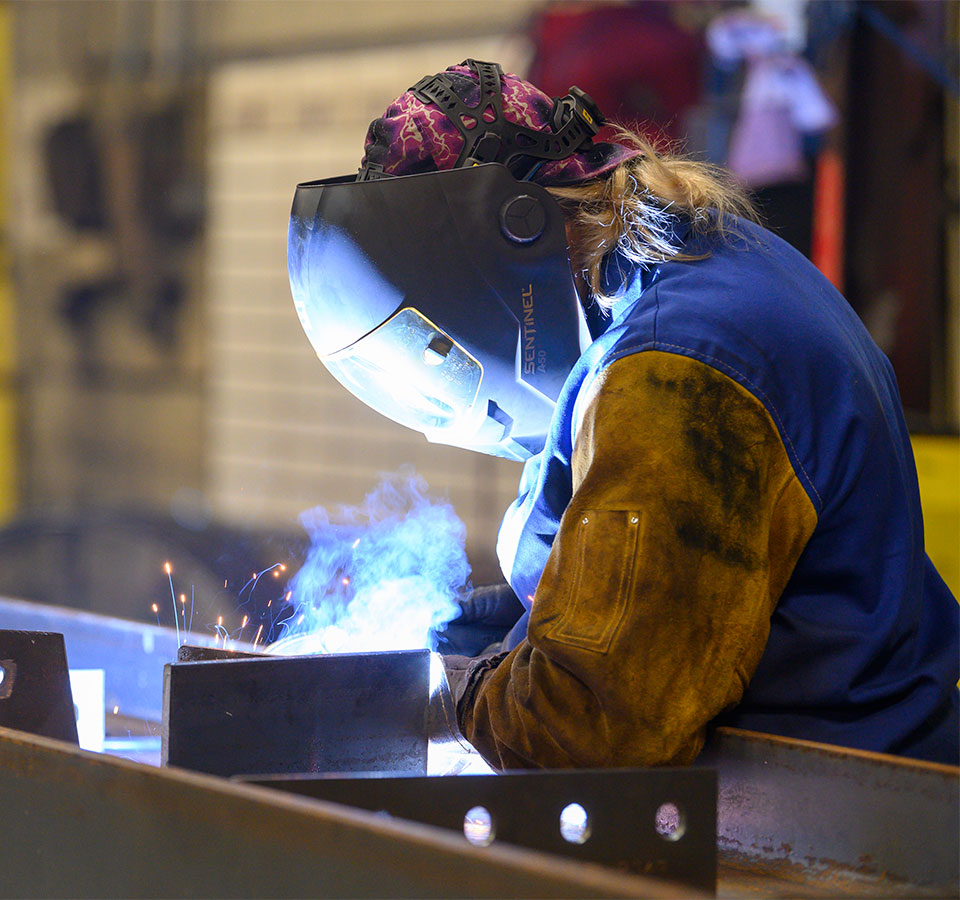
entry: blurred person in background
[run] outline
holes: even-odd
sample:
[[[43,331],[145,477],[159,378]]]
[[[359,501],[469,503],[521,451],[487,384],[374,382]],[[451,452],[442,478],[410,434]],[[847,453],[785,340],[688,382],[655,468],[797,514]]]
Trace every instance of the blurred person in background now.
[[[640,137],[620,130],[615,142],[594,142],[601,113],[577,88],[558,100],[491,63],[467,60],[404,91],[369,128],[359,175],[300,185],[294,202],[289,239],[290,282],[300,319],[321,360],[348,389],[373,408],[437,441],[525,461],[518,493],[501,526],[497,552],[512,593],[479,590],[438,639],[462,733],[497,768],[690,764],[714,723],[957,764],[958,760],[958,605],[926,555],[915,468],[892,369],[845,300],[801,254],[755,223],[745,197],[718,169],[656,151]],[[473,627],[481,637],[472,647],[456,642]]]

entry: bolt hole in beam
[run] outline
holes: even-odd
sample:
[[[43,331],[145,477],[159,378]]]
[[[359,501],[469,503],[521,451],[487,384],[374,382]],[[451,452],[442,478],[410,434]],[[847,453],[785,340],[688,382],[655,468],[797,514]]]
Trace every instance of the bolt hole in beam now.
[[[474,846],[488,846],[495,840],[495,828],[493,819],[489,810],[482,806],[475,806],[468,810],[464,817],[463,830],[466,840]]]
[[[682,838],[686,830],[686,822],[682,809],[676,804],[669,801],[658,806],[655,816],[655,830],[664,840],[676,841]]]
[[[4,659],[0,659],[0,701],[11,696],[16,672],[16,665],[12,660]]]
[[[570,803],[561,811],[559,820],[560,834],[568,843],[577,844],[584,844],[591,836],[591,826],[588,813],[580,803]]]

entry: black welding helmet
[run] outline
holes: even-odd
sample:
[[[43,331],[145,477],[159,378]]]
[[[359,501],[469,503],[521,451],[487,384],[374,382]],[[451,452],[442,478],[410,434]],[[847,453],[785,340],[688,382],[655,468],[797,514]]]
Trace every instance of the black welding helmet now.
[[[529,86],[491,64],[469,62],[421,81],[372,124],[361,174],[301,184],[296,191],[289,230],[288,261],[291,288],[299,318],[321,361],[344,386],[370,407],[438,442],[521,460],[541,450],[558,394],[579,354],[580,311],[568,260],[564,220],[560,207],[543,186],[526,179],[538,173],[548,184],[581,179],[605,171],[633,152],[615,145],[592,145],[599,114],[579,91],[538,110],[553,124],[541,131],[505,119],[509,96],[526,98],[529,125]],[[408,143],[410,126],[415,126],[416,142]]]

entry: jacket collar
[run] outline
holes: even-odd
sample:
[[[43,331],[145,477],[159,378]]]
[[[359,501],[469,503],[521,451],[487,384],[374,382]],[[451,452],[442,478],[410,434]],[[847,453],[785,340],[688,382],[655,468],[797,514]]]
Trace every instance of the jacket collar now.
[[[592,301],[585,312],[588,326],[594,340],[606,331],[634,306],[641,296],[658,279],[663,263],[641,264],[631,261],[621,251],[616,251],[605,258],[603,266],[603,293],[614,298],[613,306],[607,310]],[[690,227],[688,219],[677,217],[673,229],[673,235],[676,242],[681,245],[685,244]]]

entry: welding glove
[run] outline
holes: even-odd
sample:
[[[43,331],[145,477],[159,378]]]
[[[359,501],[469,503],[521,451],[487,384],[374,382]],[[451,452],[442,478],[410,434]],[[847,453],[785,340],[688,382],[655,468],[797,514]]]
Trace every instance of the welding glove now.
[[[470,657],[459,655],[446,655],[441,657],[445,678],[442,692],[445,703],[452,711],[454,722],[459,723],[460,705],[465,696],[471,694],[474,687],[488,670],[496,667],[508,655],[508,651],[497,651],[478,657]]]
[[[507,654],[499,653],[495,657],[435,656],[431,664],[438,664],[443,672],[439,678],[432,674],[432,687],[428,708],[427,722],[428,736],[431,748],[431,766],[447,767],[443,774],[456,774],[469,767],[477,752],[465,739],[459,721],[462,703],[471,702],[478,681],[491,666],[500,662]]]
[[[500,649],[499,644],[525,611],[509,584],[498,584],[474,588],[465,598],[458,601],[461,613],[432,632],[432,649],[445,656],[450,655],[473,657]]]

